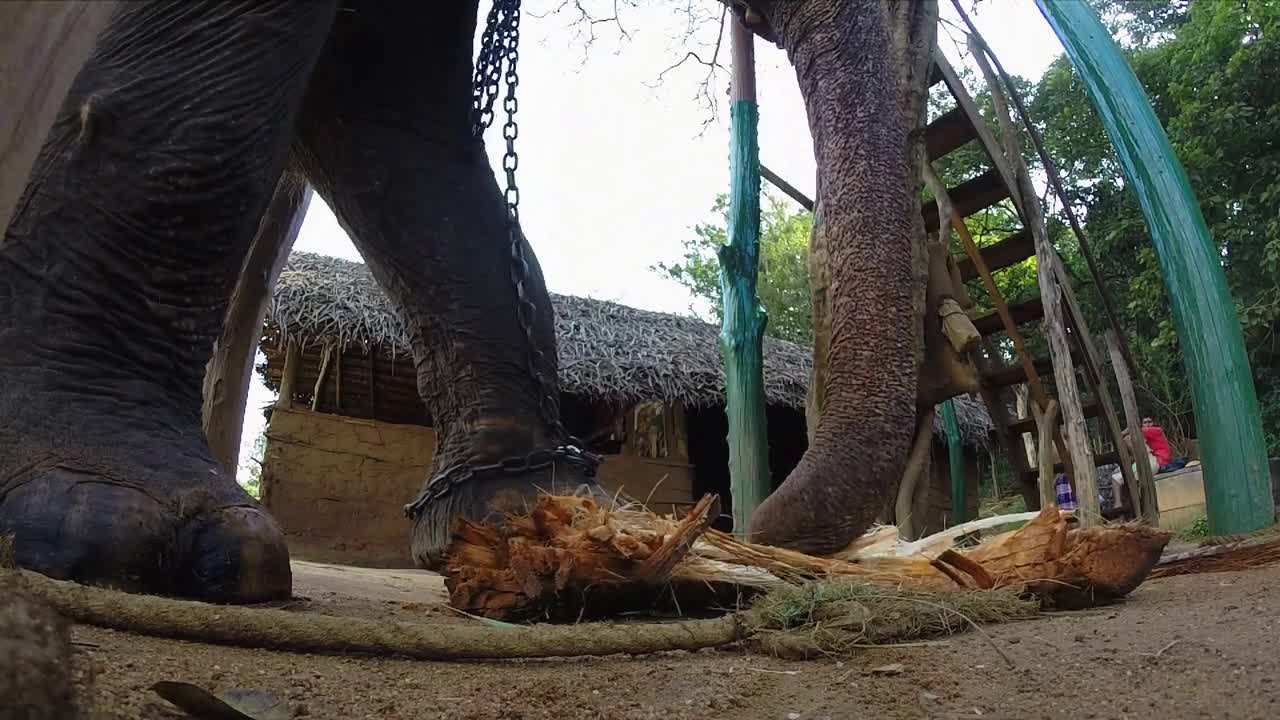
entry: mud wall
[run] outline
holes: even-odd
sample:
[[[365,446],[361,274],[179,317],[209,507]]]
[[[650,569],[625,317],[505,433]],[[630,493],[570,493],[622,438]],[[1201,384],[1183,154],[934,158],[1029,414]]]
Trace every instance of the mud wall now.
[[[932,445],[925,522],[921,536],[941,531],[956,524],[952,511],[950,469],[947,445],[935,441]],[[971,520],[978,518],[979,504],[979,472],[977,451],[973,447],[965,446],[963,455],[966,484],[966,519]]]
[[[427,475],[435,448],[435,434],[429,427],[395,424],[310,411],[276,408],[267,429],[267,443],[262,478],[263,504],[283,527],[294,559],[372,567],[413,567],[409,551],[410,522],[403,514],[403,505],[415,497]],[[667,513],[683,510],[692,504],[693,468],[685,462],[609,454],[600,470],[601,484],[613,494],[620,490],[632,499],[647,502],[653,511]]]
[[[413,567],[409,551],[410,521],[404,517],[402,506],[413,499],[425,478],[435,449],[435,435],[431,428],[358,419],[297,409],[274,409],[268,429],[262,480],[263,503],[285,530],[292,556],[296,559],[379,567]]]

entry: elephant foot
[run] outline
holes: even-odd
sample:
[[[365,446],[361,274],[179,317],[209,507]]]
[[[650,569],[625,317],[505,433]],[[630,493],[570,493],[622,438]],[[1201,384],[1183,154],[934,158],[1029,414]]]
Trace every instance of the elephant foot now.
[[[571,449],[566,453],[563,449],[530,463],[516,462],[477,466],[469,473],[461,465],[452,471],[448,470],[429,481],[416,500],[404,508],[413,521],[411,549],[415,561],[421,568],[442,571],[446,560],[445,556],[458,517],[502,527],[508,517],[527,515],[540,495],[589,495],[605,506],[615,499],[598,484],[594,472],[600,460],[595,456]]]
[[[13,534],[17,565],[52,577],[135,592],[190,597],[213,602],[244,603],[286,598],[291,595],[291,570],[284,535],[271,517],[211,460],[196,460],[189,454],[158,454],[133,467],[107,467],[69,460],[44,460],[19,475],[0,482],[0,535]]]

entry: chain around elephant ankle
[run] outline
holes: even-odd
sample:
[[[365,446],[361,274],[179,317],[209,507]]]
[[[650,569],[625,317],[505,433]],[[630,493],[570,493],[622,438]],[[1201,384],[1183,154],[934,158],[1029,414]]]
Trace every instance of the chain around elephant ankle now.
[[[514,475],[525,475],[552,467],[558,459],[571,468],[579,470],[588,478],[594,478],[603,458],[572,443],[558,446],[550,450],[536,450],[525,455],[509,457],[494,463],[477,465],[464,461],[451,466],[430,480],[414,500],[404,506],[405,516],[415,520],[427,506],[451,493],[454,489],[463,485],[481,475],[496,473]]]
[[[545,374],[546,356],[535,335],[536,306],[526,290],[530,272],[519,222],[519,189],[515,179],[519,158],[514,144],[520,132],[515,119],[518,108],[517,98],[521,0],[494,0],[483,33],[473,81],[473,135],[479,139],[494,120],[493,106],[498,96],[500,82],[505,80],[507,86],[502,108],[507,118],[501,131],[507,148],[501,161],[505,177],[504,200],[506,207],[511,280],[516,296],[516,319],[527,345],[527,370],[537,386],[539,414],[563,442],[570,436],[557,415],[554,381]]]

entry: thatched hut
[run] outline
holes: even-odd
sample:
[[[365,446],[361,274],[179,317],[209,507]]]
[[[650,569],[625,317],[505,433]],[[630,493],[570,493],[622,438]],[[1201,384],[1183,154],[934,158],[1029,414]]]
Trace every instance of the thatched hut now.
[[[282,396],[270,413],[262,478],[263,502],[286,529],[295,557],[370,565],[406,565],[408,523],[399,509],[417,493],[427,473],[436,443],[429,416],[419,398],[412,360],[401,323],[364,264],[294,252],[277,282],[260,347],[267,360],[258,370],[266,384]],[[720,492],[729,511],[724,381],[716,327],[695,319],[645,311],[605,301],[553,295],[558,341],[562,412],[566,427],[607,458],[601,470],[602,482],[611,489],[622,489],[660,511],[679,510],[706,492]],[[779,483],[797,462],[807,446],[804,406],[811,361],[808,348],[767,338],[764,359],[771,471]],[[987,443],[993,425],[982,404],[963,397],[958,404],[971,472],[971,517],[976,512],[978,451]],[[935,445],[936,525],[941,525],[950,507],[943,428],[935,423]]]

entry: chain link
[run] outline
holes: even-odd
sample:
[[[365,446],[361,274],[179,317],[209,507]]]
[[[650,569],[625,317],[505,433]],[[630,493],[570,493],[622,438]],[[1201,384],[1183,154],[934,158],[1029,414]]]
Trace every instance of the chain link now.
[[[413,502],[405,506],[406,514],[414,518],[428,505],[479,474],[498,472],[521,474],[548,468],[559,458],[583,470],[588,477],[594,476],[600,457],[580,448],[581,442],[569,435],[559,418],[555,396],[556,385],[545,376],[546,357],[535,336],[536,307],[527,290],[530,268],[519,220],[520,196],[515,174],[520,164],[515,145],[520,130],[515,118],[519,108],[517,96],[521,0],[494,0],[486,21],[474,72],[472,133],[479,139],[494,121],[494,108],[501,81],[506,80],[506,90],[502,106],[506,118],[501,132],[506,145],[501,165],[505,175],[504,201],[506,208],[511,281],[516,295],[516,318],[527,344],[527,369],[538,388],[540,413],[543,421],[553,429],[560,444],[553,450],[543,450],[485,465],[473,465],[465,461],[451,467],[433,478]]]
[[[495,0],[488,16],[474,75],[473,102],[473,134],[480,138],[494,120],[493,106],[499,93],[500,80],[505,80],[506,91],[503,101],[505,121],[501,132],[506,145],[501,165],[505,176],[504,200],[506,207],[511,280],[515,291],[517,320],[527,345],[527,369],[539,388],[538,406],[542,420],[554,430],[560,442],[571,439],[560,421],[554,396],[555,384],[545,375],[546,357],[535,336],[536,307],[527,290],[530,268],[519,220],[520,193],[515,179],[520,160],[514,145],[520,133],[515,117],[519,108],[517,97],[521,0]]]
[[[600,456],[573,445],[561,445],[552,450],[536,450],[524,456],[514,456],[491,464],[475,465],[465,461],[452,466],[432,479],[412,502],[404,506],[405,515],[414,520],[427,506],[480,475],[496,473],[522,475],[550,468],[559,459],[572,468],[580,469],[587,478],[594,477],[602,460]]]

